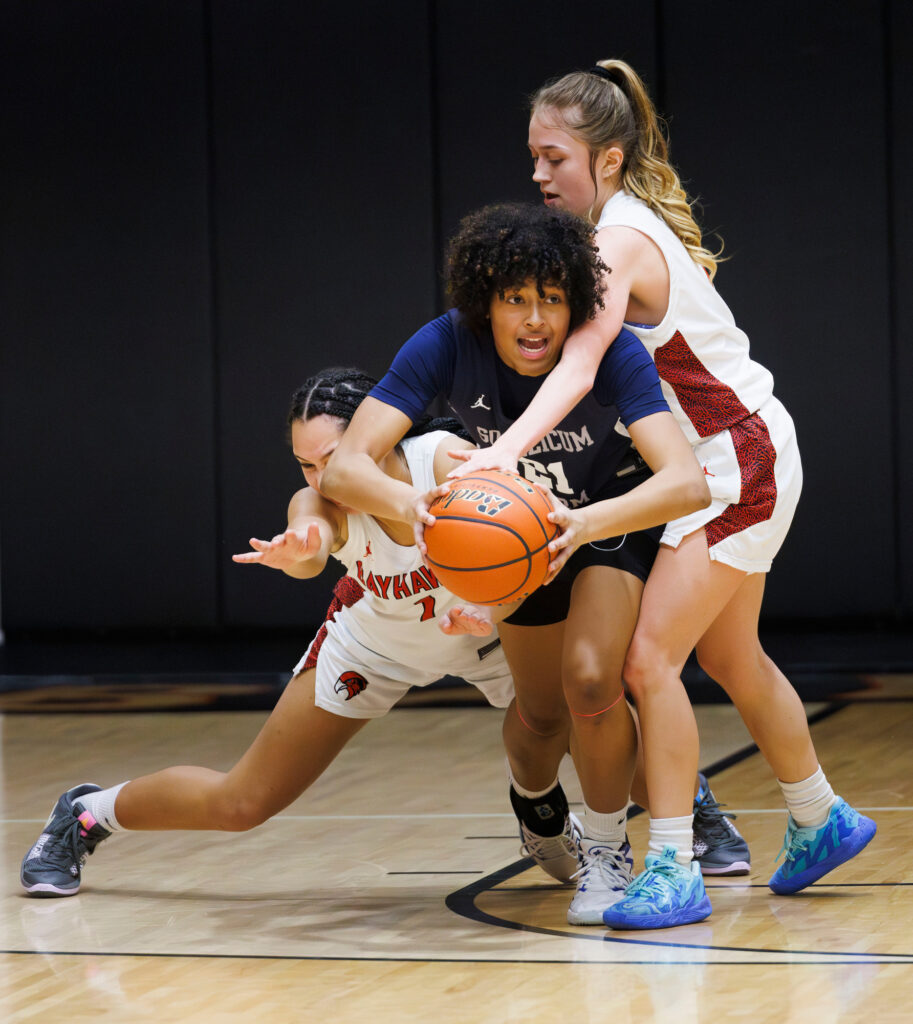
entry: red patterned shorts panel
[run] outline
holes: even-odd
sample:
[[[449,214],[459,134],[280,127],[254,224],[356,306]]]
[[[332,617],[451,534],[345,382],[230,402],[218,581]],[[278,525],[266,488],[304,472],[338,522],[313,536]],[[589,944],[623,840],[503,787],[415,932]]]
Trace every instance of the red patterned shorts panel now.
[[[722,514],[704,526],[709,547],[756,524],[771,519],[777,500],[777,486],[775,476],[776,453],[767,426],[757,413],[732,425],[729,430],[741,474],[741,491],[738,503],[728,506]]]
[[[327,634],[327,623],[335,618],[336,613],[345,607],[351,607],[364,596],[364,591],[360,584],[352,576],[344,575],[336,583],[334,587],[334,595],[327,610],[324,623],[320,628],[310,646],[307,658],[301,670],[302,671],[316,667],[320,649]]]

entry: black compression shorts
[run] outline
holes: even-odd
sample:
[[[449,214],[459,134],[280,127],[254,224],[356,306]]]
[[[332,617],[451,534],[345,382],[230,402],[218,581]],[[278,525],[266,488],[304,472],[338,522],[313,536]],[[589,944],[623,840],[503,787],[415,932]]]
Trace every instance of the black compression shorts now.
[[[504,620],[510,625],[531,626],[548,625],[566,620],[569,611],[572,586],[578,574],[584,569],[593,565],[606,566],[630,573],[645,582],[655,558],[664,527],[660,526],[619,537],[604,539],[578,548],[552,582],[546,586],[540,587],[529,596],[518,609]]]

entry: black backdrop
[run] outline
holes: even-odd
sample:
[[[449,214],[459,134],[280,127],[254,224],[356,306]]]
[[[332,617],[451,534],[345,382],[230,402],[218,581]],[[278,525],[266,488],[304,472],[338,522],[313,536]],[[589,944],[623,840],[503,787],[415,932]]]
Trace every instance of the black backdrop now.
[[[329,363],[352,363],[380,373],[401,341],[440,309],[440,246],[464,212],[497,198],[537,199],[525,147],[525,96],[546,78],[605,56],[624,56],[640,69],[670,123],[673,158],[702,204],[701,222],[724,237],[729,257],[716,280],[797,422],[807,481],[797,520],[770,578],[766,614],[780,618],[909,619],[913,614],[913,545],[907,525],[913,492],[913,427],[904,413],[913,395],[913,194],[904,177],[913,156],[913,12],[903,0],[746,4],[722,0],[622,5],[524,0],[400,0],[396,4],[220,0],[5,0],[0,7],[2,278],[0,313],[0,599],[5,630],[90,628],[209,629],[291,625],[314,622],[327,604],[327,580],[304,584],[229,561],[251,535],[271,535],[283,526],[286,499],[302,481],[285,445],[284,413],[292,389],[313,371]]]

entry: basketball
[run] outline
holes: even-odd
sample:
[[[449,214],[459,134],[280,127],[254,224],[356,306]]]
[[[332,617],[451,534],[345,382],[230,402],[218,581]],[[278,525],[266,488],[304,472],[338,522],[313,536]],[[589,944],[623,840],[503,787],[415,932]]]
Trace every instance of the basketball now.
[[[515,474],[488,470],[458,478],[449,492],[432,503],[429,510],[437,521],[423,532],[427,548],[426,560],[443,586],[462,599],[473,603],[493,605],[505,604],[527,596],[541,585],[546,576],[550,558],[547,545],[561,530],[546,519],[552,507],[547,495],[536,485]]]

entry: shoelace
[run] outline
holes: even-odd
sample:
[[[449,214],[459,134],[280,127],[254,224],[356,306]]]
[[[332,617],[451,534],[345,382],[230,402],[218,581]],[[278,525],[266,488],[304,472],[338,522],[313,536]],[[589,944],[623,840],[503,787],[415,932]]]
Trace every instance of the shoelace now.
[[[51,837],[45,845],[40,855],[41,859],[45,860],[64,871],[69,870],[70,865],[74,862],[81,866],[85,863],[89,851],[80,834],[83,825],[75,818],[72,823],[61,833],[50,833]]]
[[[627,880],[628,872],[628,864],[624,852],[607,847],[597,847],[587,855],[583,857],[580,868],[571,876],[572,880],[586,880],[591,870],[597,870],[604,882],[609,883],[609,888],[614,888],[613,882],[617,882],[617,878],[612,875],[622,874]]]
[[[573,851],[573,840],[564,832],[552,837],[544,837],[531,832],[523,825],[522,830],[522,844],[520,850],[521,855],[534,858],[539,857],[545,858],[556,854],[565,851],[570,855]],[[549,844],[560,844],[560,848],[550,847]]]
[[[719,843],[728,840],[735,840],[735,836],[725,823],[725,818],[735,819],[737,814],[723,815],[720,804],[708,791],[695,806],[694,815],[695,821],[703,830],[707,834]]]
[[[799,855],[807,851],[815,831],[800,827],[793,829],[788,829],[781,849],[776,858],[775,863],[779,862],[780,858],[785,854],[786,860],[795,861]]]
[[[675,881],[674,876],[679,865],[673,862],[660,860],[656,862],[636,879],[628,889],[627,895],[652,895],[675,887]]]
[[[774,863],[779,861],[780,857],[785,853],[787,860],[795,861],[800,854],[807,851],[810,844],[825,825],[830,825],[830,818],[820,826],[798,826],[794,829],[788,829],[783,846]]]

